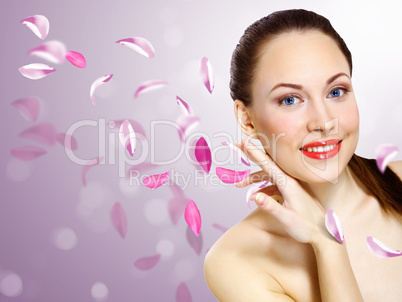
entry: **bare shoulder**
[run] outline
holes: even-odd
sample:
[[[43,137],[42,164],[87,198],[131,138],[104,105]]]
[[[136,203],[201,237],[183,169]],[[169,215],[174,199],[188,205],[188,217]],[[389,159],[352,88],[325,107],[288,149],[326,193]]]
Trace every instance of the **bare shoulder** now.
[[[210,289],[220,302],[231,301],[265,301],[269,300],[274,301],[294,301],[285,295],[279,283],[261,265],[261,258],[266,259],[267,255],[266,251],[270,244],[269,238],[258,225],[256,213],[252,213],[225,233],[220,238],[207,253],[204,264],[204,271],[205,279]]]
[[[398,175],[401,180],[402,178],[402,160],[398,161],[394,161],[389,163],[388,165],[392,170],[394,173]]]

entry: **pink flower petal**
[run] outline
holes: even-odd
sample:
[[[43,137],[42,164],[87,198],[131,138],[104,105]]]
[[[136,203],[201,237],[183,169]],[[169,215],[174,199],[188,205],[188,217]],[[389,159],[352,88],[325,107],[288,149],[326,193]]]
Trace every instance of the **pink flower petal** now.
[[[377,165],[379,169],[382,173],[384,173],[388,164],[397,154],[399,150],[400,149],[396,146],[391,144],[382,144],[377,147],[375,151],[375,154]]]
[[[196,116],[192,115],[192,116],[185,115],[181,115],[176,121],[179,126],[178,133],[179,131],[179,136],[182,142],[184,143],[189,135],[199,123],[200,122],[200,118]]]
[[[114,43],[119,43],[126,46],[147,57],[148,58],[154,58],[155,52],[153,47],[149,41],[144,38],[140,37],[135,37],[131,38],[128,38],[119,40]]]
[[[92,159],[92,160],[87,161],[85,165],[82,167],[81,174],[82,182],[85,187],[86,187],[86,174],[90,168],[94,166],[95,165],[99,164],[103,159],[102,155],[101,157]]]
[[[139,269],[142,270],[148,270],[154,267],[159,261],[161,257],[161,254],[156,254],[156,255],[148,257],[145,257],[141,258],[134,262],[134,266]]]
[[[90,91],[90,95],[93,105],[95,105],[95,101],[94,96],[95,90],[100,86],[107,82],[112,78],[113,74],[108,74],[110,75],[107,75],[100,77],[95,80],[91,86]]]
[[[134,130],[136,137],[137,138],[142,141],[144,141],[146,140],[146,136],[145,131],[142,125],[138,122],[134,120],[130,119],[121,119],[122,120],[109,121],[109,127],[112,128],[120,128],[122,124],[125,120],[128,120],[129,122],[132,126]]]
[[[136,138],[135,133],[129,121],[128,120],[124,120],[120,127],[119,136],[120,141],[123,146],[127,149],[131,156],[133,156],[136,146]]]
[[[127,231],[127,219],[126,214],[122,206],[119,202],[116,202],[113,207],[111,211],[111,221],[113,226],[118,232],[122,238],[125,238]]]
[[[23,19],[19,22],[25,25],[33,31],[39,38],[43,40],[47,37],[49,30],[49,22],[47,18],[45,16],[41,15],[35,15]]]
[[[137,98],[138,96],[148,92],[151,91],[159,89],[167,85],[168,84],[166,81],[152,80],[144,82],[139,86],[134,95],[134,98]]]
[[[143,180],[143,184],[149,188],[150,188],[154,189],[159,187],[165,183],[168,179],[169,177],[170,171],[168,171],[162,174],[158,174],[152,175],[148,177]]]
[[[54,145],[57,140],[57,134],[58,136],[56,129],[52,124],[48,123],[41,123],[33,126],[25,130],[19,134],[20,137],[27,138],[34,140],[45,145],[50,146]]]
[[[186,233],[186,237],[187,241],[196,253],[196,254],[200,255],[202,250],[203,243],[203,239],[201,231],[199,235],[200,236],[196,236],[190,228],[187,228]]]
[[[241,160],[245,165],[250,166],[250,162],[246,155],[237,147],[232,144],[229,143],[223,140],[222,145],[226,146],[230,148],[236,152],[236,154],[238,154],[241,159]]]
[[[71,150],[75,150],[78,148],[77,143],[77,142],[74,137],[70,135],[66,135],[65,133],[58,133],[56,139],[60,144],[66,148]]]
[[[66,53],[66,48],[65,46],[62,42],[55,40],[51,41],[49,41],[32,49],[28,52],[28,55],[33,55],[42,58],[51,62],[52,63],[60,64],[64,62]]]
[[[184,211],[188,201],[190,201],[186,197],[183,192],[178,186],[177,184],[173,183],[173,184],[169,186],[174,196],[169,200],[168,205],[168,210],[172,223],[176,225]]]
[[[227,231],[228,229],[228,228],[216,223],[215,222],[212,226],[217,229],[223,232],[223,233]]]
[[[23,161],[30,161],[35,159],[38,157],[43,155],[47,153],[45,150],[39,147],[29,145],[27,146],[23,146],[12,149],[10,152],[12,156]]]
[[[36,121],[39,115],[40,111],[40,104],[39,100],[33,97],[28,97],[20,99],[19,99],[13,102],[12,105],[18,109],[23,116],[25,118],[30,121]]]
[[[250,198],[252,194],[258,191],[262,188],[260,183],[255,183],[257,184],[252,184],[248,189],[246,195],[246,203],[248,207],[249,211],[251,211],[251,206],[250,202],[251,202]]]
[[[81,68],[85,68],[86,66],[86,60],[84,56],[81,53],[73,51],[67,51],[65,55],[65,58],[72,64],[77,67]]]
[[[187,204],[185,209],[185,213],[184,215],[187,223],[197,237],[198,237],[200,232],[201,226],[201,216],[199,211],[194,201],[190,200]]]
[[[176,291],[176,302],[192,302],[192,298],[187,286],[186,285],[183,281],[182,283],[180,283]]]
[[[203,57],[201,61],[199,72],[201,79],[203,83],[210,93],[212,94],[212,92],[214,88],[214,73],[211,65],[209,61],[206,57]]]
[[[327,229],[330,234],[334,237],[342,244],[343,244],[344,238],[344,234],[342,225],[340,219],[332,209],[328,209],[328,210],[325,216],[325,224]]]
[[[206,141],[203,137],[200,137],[196,143],[195,154],[197,160],[206,173],[208,174],[210,171],[211,166],[212,162],[212,158],[210,149]]]
[[[192,108],[183,100],[180,97],[176,96],[177,103],[181,109],[184,115],[192,115],[194,114]]]
[[[367,245],[369,249],[374,255],[378,257],[385,258],[401,256],[402,252],[398,250],[395,250],[389,247],[385,244],[377,239],[371,236],[367,236]]]
[[[55,72],[56,70],[52,67],[48,65],[39,63],[34,63],[32,64],[26,65],[19,68],[19,72],[24,76],[30,79],[35,80],[40,79],[46,76],[51,73]]]
[[[241,171],[237,171],[220,167],[216,167],[216,173],[218,177],[222,182],[227,183],[234,183],[238,182],[242,180],[249,175],[250,171],[251,170]]]

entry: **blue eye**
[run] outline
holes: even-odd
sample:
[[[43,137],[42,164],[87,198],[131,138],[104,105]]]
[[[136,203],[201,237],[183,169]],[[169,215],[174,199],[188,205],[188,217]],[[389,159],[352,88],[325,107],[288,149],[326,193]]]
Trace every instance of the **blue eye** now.
[[[341,96],[345,93],[346,89],[341,88],[337,88],[333,90],[332,90],[330,94],[333,98],[337,98]],[[342,91],[342,95],[341,93]]]
[[[285,97],[279,101],[279,103],[284,105],[287,106],[291,106],[297,103],[298,103],[298,98],[295,96],[288,96],[286,97]]]

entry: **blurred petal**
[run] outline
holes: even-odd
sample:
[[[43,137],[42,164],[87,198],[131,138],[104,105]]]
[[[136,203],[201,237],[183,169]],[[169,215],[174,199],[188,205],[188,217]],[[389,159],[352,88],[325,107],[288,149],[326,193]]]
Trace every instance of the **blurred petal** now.
[[[131,156],[133,156],[136,146],[136,138],[135,133],[129,121],[128,120],[124,120],[120,127],[119,136],[120,141],[123,146],[127,149]]]
[[[28,97],[20,99],[19,99],[13,102],[12,105],[18,109],[23,116],[25,118],[30,121],[36,121],[39,115],[40,111],[40,105],[39,100],[33,97]]]
[[[369,249],[374,255],[378,257],[385,258],[401,256],[402,252],[401,251],[392,249],[382,242],[371,236],[367,236],[367,245]]]
[[[179,188],[177,184],[174,184],[169,186],[174,196],[169,200],[168,205],[168,210],[172,223],[176,225],[180,218],[183,214],[187,203],[188,202],[188,198],[186,198],[182,190]]]
[[[184,115],[193,115],[193,111],[191,107],[183,100],[180,97],[176,96],[177,103],[180,107]]]
[[[66,135],[65,133],[58,133],[56,139],[58,142],[66,148],[72,150],[76,150],[77,148],[77,143],[75,139],[75,138],[70,135]]]
[[[19,22],[25,25],[33,31],[40,39],[44,40],[48,34],[49,30],[49,22],[47,18],[45,16],[41,15],[35,15],[23,19]]]
[[[27,65],[26,65],[19,68],[19,72],[24,76],[30,79],[36,80],[44,77],[51,73],[55,72],[56,70],[52,67],[48,65],[39,63],[35,63]]]
[[[181,283],[180,283],[176,291],[176,302],[192,302],[192,298],[190,293],[185,283],[183,282]]]
[[[251,170],[241,171],[237,171],[229,169],[218,167],[216,169],[216,173],[218,177],[222,182],[227,183],[234,183],[238,182],[242,180],[249,175],[250,171]]]
[[[114,123],[114,127],[110,127],[113,128],[120,128],[122,123],[126,120],[130,121],[129,122],[132,126],[134,130],[136,137],[137,138],[142,141],[146,140],[146,136],[145,131],[141,124],[138,122],[134,120],[130,119],[120,119],[122,120],[109,121],[109,123]]]
[[[109,75],[102,76],[95,80],[91,86],[90,91],[90,95],[93,105],[95,105],[95,101],[94,96],[95,90],[100,86],[107,82],[112,78],[113,74],[109,74]]]
[[[158,174],[152,175],[148,177],[143,180],[143,184],[149,188],[150,188],[154,189],[159,187],[165,183],[168,180],[170,171],[168,171],[162,174]]]
[[[237,155],[238,154],[240,156],[241,160],[245,165],[250,166],[250,162],[246,155],[237,147],[225,141],[223,141],[222,144],[223,145],[228,147],[235,151]]]
[[[83,166],[81,172],[81,176],[83,185],[86,187],[86,174],[90,168],[97,164],[99,164],[103,159],[102,155],[101,157],[97,158],[95,158],[86,162],[86,165]]]
[[[81,68],[85,68],[86,66],[86,62],[85,58],[81,53],[73,51],[67,51],[65,55],[65,58],[72,64],[77,67]]]
[[[211,65],[209,61],[206,57],[203,57],[201,61],[199,73],[202,81],[205,86],[211,94],[214,88],[214,73]]]
[[[200,118],[196,116],[192,115],[192,116],[185,115],[181,115],[176,121],[179,126],[178,133],[179,131],[179,136],[182,142],[185,142],[187,138],[194,128],[199,124],[200,120]]]
[[[203,239],[201,231],[198,237],[197,237],[190,228],[186,228],[186,237],[187,241],[196,253],[196,254],[200,255],[202,250],[203,243]]]
[[[127,230],[127,219],[126,214],[122,206],[119,202],[116,202],[113,207],[111,211],[111,221],[113,226],[118,232],[123,239],[126,236]]]
[[[226,232],[228,229],[228,228],[223,226],[219,224],[214,223],[213,226],[215,228],[222,231],[222,232]]]
[[[152,81],[148,81],[144,82],[139,86],[134,95],[134,98],[136,98],[140,95],[153,90],[156,90],[165,86],[168,84],[166,81],[151,80]]]
[[[185,210],[185,219],[187,223],[197,237],[198,237],[200,232],[201,226],[201,216],[199,211],[194,201],[190,200],[187,204]]]
[[[64,62],[66,54],[66,48],[65,46],[62,42],[55,40],[51,41],[49,41],[32,49],[28,52],[28,55],[33,55],[42,58],[51,62],[52,63],[60,64]]]
[[[340,219],[332,209],[328,209],[328,210],[325,216],[325,223],[326,227],[330,234],[334,237],[342,244],[343,244],[344,238],[344,234],[342,225]]]
[[[25,130],[19,134],[19,137],[28,138],[36,141],[45,145],[51,146],[54,145],[57,140],[57,133],[56,129],[53,124],[47,123],[41,123],[33,126]]]
[[[388,164],[397,154],[399,150],[400,149],[396,146],[391,144],[382,144],[377,147],[375,151],[375,154],[377,165],[379,169],[382,173],[384,173]]]
[[[38,157],[47,153],[45,150],[39,147],[38,147],[30,145],[26,146],[23,146],[12,149],[10,152],[12,156],[23,161],[30,161],[35,159]]]
[[[134,264],[135,267],[141,270],[148,270],[155,266],[159,261],[161,257],[161,255],[160,254],[156,254],[156,255],[148,257],[144,257],[137,260]]]
[[[126,46],[147,57],[148,58],[154,58],[154,56],[155,52],[153,47],[149,41],[144,38],[140,37],[135,37],[131,38],[128,38],[119,40],[114,43],[119,43]]]
[[[198,162],[207,174],[211,171],[210,170],[212,162],[211,152],[209,147],[206,141],[203,137],[200,137],[197,142],[196,144],[195,153],[196,158]]]

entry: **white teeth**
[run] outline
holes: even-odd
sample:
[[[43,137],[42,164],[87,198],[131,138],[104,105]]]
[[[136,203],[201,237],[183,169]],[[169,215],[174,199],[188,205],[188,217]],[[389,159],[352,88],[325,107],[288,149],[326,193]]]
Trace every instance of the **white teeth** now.
[[[308,152],[312,152],[314,150],[312,148],[308,148],[307,150]]]
[[[320,145],[317,149],[318,152],[323,152],[324,150],[325,149],[321,146]]]
[[[317,147],[313,147],[313,152],[317,152]]]
[[[324,146],[312,147],[307,148],[307,151],[310,152],[327,152],[335,148],[336,144],[332,145],[328,145]],[[304,150],[306,150],[305,148]]]

